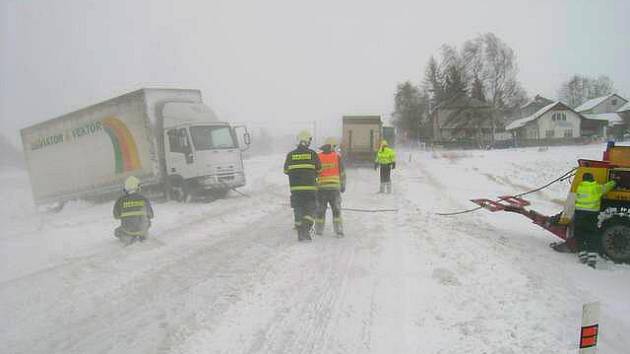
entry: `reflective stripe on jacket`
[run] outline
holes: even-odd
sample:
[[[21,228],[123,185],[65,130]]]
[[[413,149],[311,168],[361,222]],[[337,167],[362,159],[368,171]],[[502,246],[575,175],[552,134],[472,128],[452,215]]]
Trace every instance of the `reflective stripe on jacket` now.
[[[121,219],[121,226],[124,232],[130,235],[135,235],[144,234],[148,228],[149,223],[149,219],[153,218],[153,212],[150,201],[143,196],[137,193],[132,193],[132,194],[121,196],[116,202],[113,209],[113,215],[115,219]]]
[[[290,191],[317,191],[317,179],[321,166],[319,159],[316,152],[304,146],[300,145],[294,150],[288,153],[285,160],[284,169],[284,173],[289,176]]]
[[[576,202],[575,206],[577,210],[594,211],[600,211],[601,205],[601,200],[602,196],[615,187],[616,183],[611,181],[603,185],[603,186],[594,181],[581,181],[577,188],[576,195]]]
[[[340,189],[341,185],[340,158],[336,152],[332,151],[330,152],[320,152],[318,156],[322,165],[322,169],[319,175],[319,188],[326,189]]]
[[[395,151],[387,146],[382,146],[379,150],[377,154],[375,162],[379,164],[384,165],[391,164],[395,162]]]

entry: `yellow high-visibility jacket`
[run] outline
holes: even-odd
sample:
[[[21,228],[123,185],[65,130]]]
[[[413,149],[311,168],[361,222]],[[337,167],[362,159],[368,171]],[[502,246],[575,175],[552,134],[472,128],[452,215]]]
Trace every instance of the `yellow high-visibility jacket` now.
[[[581,181],[577,188],[576,195],[576,210],[593,211],[597,212],[600,211],[601,203],[601,198],[609,191],[613,189],[616,185],[616,181],[610,181],[603,185],[601,185],[594,181]]]
[[[387,146],[382,146],[379,150],[377,154],[375,162],[382,165],[386,165],[394,163],[396,158],[395,151]]]

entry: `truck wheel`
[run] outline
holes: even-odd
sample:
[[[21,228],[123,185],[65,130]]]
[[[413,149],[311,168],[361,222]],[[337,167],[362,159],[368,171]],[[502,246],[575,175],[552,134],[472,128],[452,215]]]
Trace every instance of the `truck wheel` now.
[[[630,225],[626,224],[615,224],[605,229],[601,237],[601,241],[603,253],[615,262],[630,262]]]
[[[171,185],[170,196],[170,198],[179,202],[189,202],[191,198],[190,194],[187,187],[186,187],[185,183],[179,183],[175,185]]]
[[[226,197],[229,191],[230,190],[213,190],[210,194],[213,199],[222,199]]]

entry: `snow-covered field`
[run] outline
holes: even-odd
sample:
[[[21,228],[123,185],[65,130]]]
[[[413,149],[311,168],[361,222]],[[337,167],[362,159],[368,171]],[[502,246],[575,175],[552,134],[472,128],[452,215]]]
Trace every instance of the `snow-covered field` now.
[[[519,215],[481,211],[451,217],[435,215],[475,207],[468,199],[519,193],[544,184],[573,167],[577,158],[600,158],[603,145],[575,147],[537,148],[491,151],[451,151],[447,152],[399,151],[399,166],[394,172],[394,195],[377,194],[378,173],[368,169],[349,170],[344,207],[364,209],[397,209],[397,212],[369,213],[344,212],[346,238],[334,238],[329,224],[326,234],[310,243],[298,243],[293,230],[286,177],[281,173],[283,156],[258,157],[247,161],[248,187],[241,189],[249,198],[233,193],[226,199],[210,203],[179,204],[172,202],[154,205],[156,216],[149,241],[123,248],[112,236],[111,204],[72,203],[57,214],[38,213],[32,204],[27,174],[20,170],[0,170],[0,191],[4,201],[0,207],[0,353],[511,353],[575,353],[583,303],[601,301],[600,346],[601,353],[627,353],[630,346],[630,266],[602,262],[596,271],[578,263],[575,255],[554,253],[547,245],[557,239]],[[560,211],[570,183],[562,182],[529,197],[535,209],[548,214]]]

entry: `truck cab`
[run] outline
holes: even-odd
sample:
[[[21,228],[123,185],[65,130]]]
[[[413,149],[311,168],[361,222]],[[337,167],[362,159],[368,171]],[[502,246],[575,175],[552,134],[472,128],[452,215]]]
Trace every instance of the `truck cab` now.
[[[202,103],[176,102],[167,102],[162,109],[164,158],[170,198],[181,201],[189,199],[195,196],[209,196],[220,197],[224,195],[231,189],[245,185],[244,167],[242,160],[242,153],[249,145],[249,135],[244,127],[233,127],[228,123],[220,121],[211,109]],[[243,129],[242,141],[245,146],[242,148],[236,133],[238,129]]]

